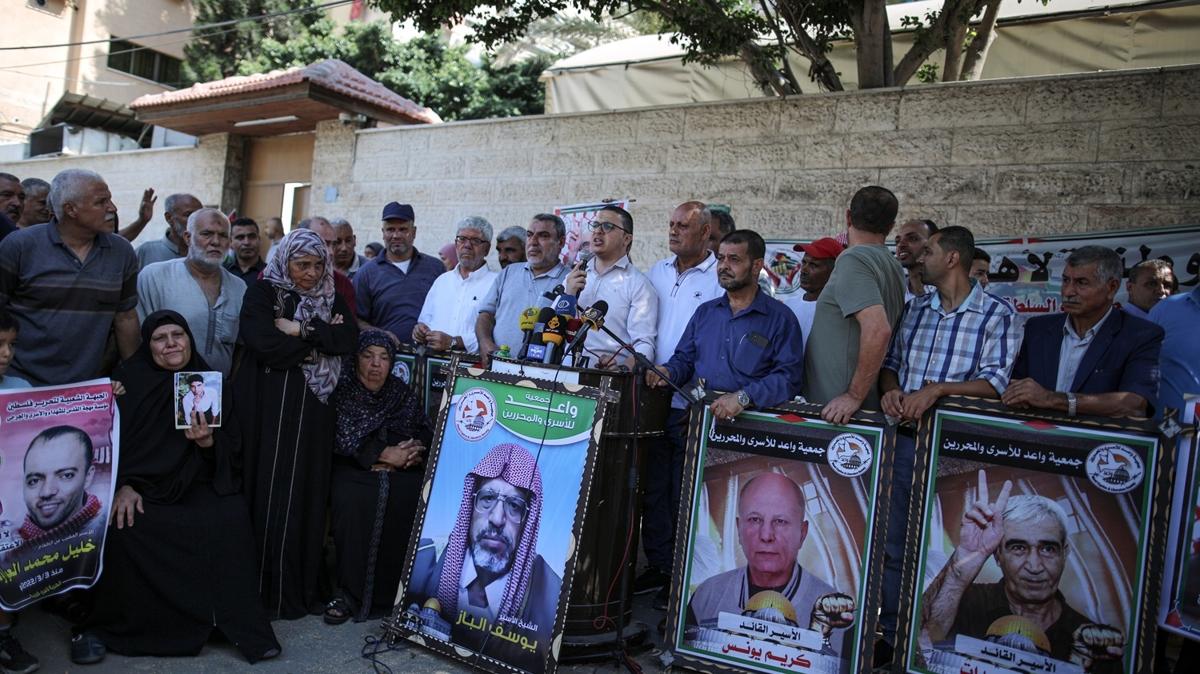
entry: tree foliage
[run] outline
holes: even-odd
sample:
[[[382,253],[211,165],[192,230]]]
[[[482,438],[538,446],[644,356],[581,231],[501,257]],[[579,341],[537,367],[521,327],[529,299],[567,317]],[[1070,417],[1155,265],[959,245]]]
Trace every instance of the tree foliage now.
[[[991,41],[1000,0],[944,0],[940,9],[922,17],[911,17],[905,27],[914,31],[915,43],[897,62],[894,58],[885,0],[370,0],[374,5],[391,12],[395,20],[410,20],[427,32],[466,21],[474,28],[474,39],[490,47],[519,39],[528,26],[570,9],[588,13],[595,19],[637,11],[655,15],[686,51],[685,61],[709,63],[734,55],[743,59],[762,90],[779,95],[801,93],[801,79],[809,79],[825,90],[843,90],[841,76],[826,57],[834,40],[848,37],[855,41],[858,87],[871,88],[906,84],[936,51],[946,49],[945,61],[938,70],[943,80],[976,78]],[[811,65],[804,78],[792,72],[788,54],[803,56]],[[973,31],[971,20],[983,16]]]
[[[283,42],[307,32],[307,28],[323,18],[322,11],[298,12],[268,19],[240,22],[231,26],[197,30],[192,39],[185,47],[184,76],[188,84],[222,79],[239,73],[241,61],[267,39]],[[318,0],[192,0],[192,5],[196,12],[195,25],[204,25],[225,21],[233,17],[255,17],[314,7]]]
[[[240,42],[227,42],[228,35],[202,36],[189,45],[187,66],[203,81],[305,65],[336,57],[397,93],[436,111],[444,120],[469,119],[542,113],[544,108],[544,88],[537,79],[550,61],[535,58],[500,67],[486,57],[478,67],[468,59],[466,46],[451,46],[435,35],[424,35],[404,43],[394,40],[391,27],[384,22],[351,23],[341,28],[318,11],[277,30],[265,25],[246,33],[247,38]],[[243,6],[267,10],[270,0],[202,0],[199,4],[210,9],[217,5]],[[303,3],[278,3],[294,6],[315,4],[315,0],[307,0]]]

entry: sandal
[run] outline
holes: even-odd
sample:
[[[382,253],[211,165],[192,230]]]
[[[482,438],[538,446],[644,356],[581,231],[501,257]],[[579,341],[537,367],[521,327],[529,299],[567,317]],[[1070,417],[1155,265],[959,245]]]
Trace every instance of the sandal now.
[[[348,621],[352,616],[350,609],[346,601],[342,598],[335,598],[326,604],[323,614],[323,619],[326,624],[331,625],[340,625]]]

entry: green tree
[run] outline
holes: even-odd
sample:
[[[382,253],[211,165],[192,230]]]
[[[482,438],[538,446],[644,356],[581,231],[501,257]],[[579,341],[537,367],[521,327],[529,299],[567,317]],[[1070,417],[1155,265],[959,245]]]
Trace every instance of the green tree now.
[[[833,40],[848,37],[855,41],[859,88],[883,87],[907,83],[931,55],[943,48],[947,54],[940,70],[943,80],[977,77],[991,40],[1000,0],[943,0],[942,8],[923,17],[910,17],[905,26],[915,32],[915,44],[895,63],[885,0],[370,0],[374,5],[391,12],[395,20],[411,20],[422,30],[432,30],[466,21],[474,28],[474,39],[490,47],[517,40],[531,24],[571,8],[588,13],[595,19],[638,11],[657,16],[687,51],[685,60],[709,63],[731,56],[741,57],[764,92],[783,95],[801,93],[801,79],[793,72],[787,55],[794,52],[811,62],[808,77],[824,90],[843,90],[841,78],[827,58]],[[982,14],[982,18],[972,33],[970,20]]]
[[[323,13],[319,10],[299,12],[263,20],[245,21],[229,26],[197,30],[185,48],[184,78],[188,84],[216,80],[238,74],[240,63],[247,54],[253,54],[265,39],[284,41],[306,32],[309,26],[322,19]],[[233,17],[256,17],[288,11],[315,7],[318,0],[191,0],[196,12],[195,25],[205,25],[225,21]]]

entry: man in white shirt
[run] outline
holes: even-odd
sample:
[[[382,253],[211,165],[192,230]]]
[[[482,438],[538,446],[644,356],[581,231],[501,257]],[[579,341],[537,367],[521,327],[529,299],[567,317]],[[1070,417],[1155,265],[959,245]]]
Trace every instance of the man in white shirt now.
[[[232,368],[234,347],[237,339],[242,301],[246,286],[242,280],[223,267],[222,263],[230,242],[230,222],[223,213],[213,208],[201,208],[188,217],[185,230],[186,257],[151,264],[142,269],[137,278],[139,323],[154,312],[165,309],[176,311],[187,321],[196,341],[193,347],[212,368],[229,377]]]
[[[629,213],[618,206],[608,205],[599,210],[590,226],[590,250],[595,256],[587,263],[585,284],[578,297],[579,306],[588,307],[603,299],[609,305],[604,325],[626,343],[650,360],[654,360],[658,313],[657,296],[648,278],[633,266],[627,254],[633,239],[633,221]],[[591,356],[593,365],[603,368],[614,367],[624,364],[632,368],[635,362],[633,355],[625,352],[619,343],[603,331],[588,332],[584,345],[585,353]]]
[[[801,260],[800,287],[803,292],[790,294],[783,301],[797,317],[802,331],[802,338],[806,348],[813,323],[818,298],[831,276],[836,258],[846,248],[834,238],[825,237],[806,244],[795,244],[792,249],[805,255]]]
[[[194,412],[203,415],[207,424],[219,424],[221,411],[220,397],[212,391],[206,388],[204,378],[200,373],[189,374],[186,380],[189,390],[183,397],[181,401],[181,423],[192,423]]]
[[[458,263],[455,268],[441,275],[435,280],[426,297],[412,336],[414,344],[424,344],[433,349],[442,351],[451,349],[478,352],[478,344],[475,329],[480,304],[494,283],[497,274],[486,266],[486,257],[490,249],[493,227],[485,218],[470,216],[459,221],[456,228],[455,245]]]
[[[700,201],[688,201],[675,208],[668,223],[668,246],[672,256],[654,263],[648,275],[657,296],[659,310],[655,351],[657,365],[666,363],[674,353],[679,340],[697,307],[724,294],[717,277],[717,259],[708,245],[712,232],[719,229],[717,217]],[[667,425],[668,437],[649,445],[643,478],[643,541],[648,567],[635,581],[635,592],[639,594],[661,591],[669,585],[673,556],[674,522],[680,494],[686,419],[686,408],[683,399],[675,395]]]
[[[937,225],[931,220],[908,220],[896,232],[894,240],[896,258],[906,272],[905,303],[914,298],[936,291],[934,287],[923,282],[921,268],[922,252],[929,238],[938,231]]]

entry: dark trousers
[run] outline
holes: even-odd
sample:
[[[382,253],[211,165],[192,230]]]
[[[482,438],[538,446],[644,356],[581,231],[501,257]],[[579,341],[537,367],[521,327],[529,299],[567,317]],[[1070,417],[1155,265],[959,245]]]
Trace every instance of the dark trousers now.
[[[673,561],[674,543],[681,492],[681,486],[687,430],[688,410],[672,409],[668,417],[665,436],[652,443],[648,443],[641,483],[643,501],[642,520],[642,536],[643,546],[649,565],[667,573],[671,571]]]
[[[901,427],[897,431],[892,473],[888,522],[886,531],[882,604],[880,612],[880,628],[886,640],[893,643],[897,626],[898,606],[901,590],[901,577],[905,548],[909,541],[907,528],[915,452],[915,438],[911,429]]]

